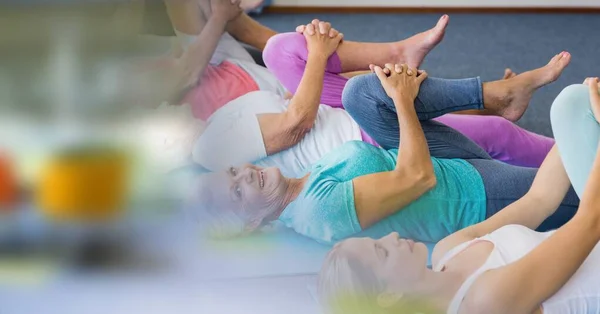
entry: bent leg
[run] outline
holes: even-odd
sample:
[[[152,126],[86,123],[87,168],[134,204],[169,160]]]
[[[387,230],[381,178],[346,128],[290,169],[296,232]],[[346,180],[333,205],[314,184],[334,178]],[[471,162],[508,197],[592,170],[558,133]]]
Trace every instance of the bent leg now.
[[[437,45],[438,40],[437,36],[441,36],[447,23],[447,18],[442,18],[436,27],[424,33],[418,34],[408,39],[397,42],[383,43],[371,43],[344,41],[340,44],[336,52],[328,59],[321,102],[332,107],[342,107],[341,97],[344,86],[348,78],[339,74],[363,71],[367,71],[370,64],[383,64],[388,62],[401,63],[407,63],[414,67],[418,66],[427,53]],[[267,66],[292,94],[296,92],[305,69],[308,56],[306,41],[302,34],[294,33],[284,33],[273,36],[269,39],[263,53],[263,58]],[[424,49],[415,49],[420,46]]]
[[[537,168],[531,168],[514,166],[496,161],[484,160],[466,160],[473,165],[480,174],[484,183],[486,194],[487,203],[486,212],[486,219],[492,216],[507,206],[523,197],[530,189],[538,170]],[[576,214],[579,204],[579,199],[573,188],[571,188],[554,214],[547,218],[536,230],[539,231],[546,231],[558,228],[570,220]]]
[[[455,80],[451,80],[435,78],[429,78],[422,82],[418,95],[415,100],[415,107],[419,120],[429,120],[451,112],[470,109],[484,109],[483,89],[480,77]],[[371,109],[368,107],[383,107],[394,112],[397,112],[393,101],[386,93],[379,80],[375,74],[368,74],[355,77],[349,80],[343,94],[343,102],[346,109],[356,120],[360,125],[361,115],[362,111]]]
[[[480,94],[481,86],[478,78],[474,79],[452,80],[428,79],[424,81],[419,94],[415,103],[415,107],[423,128],[429,147],[432,156],[440,158],[485,159],[492,159],[482,148],[455,130],[438,122],[427,120],[431,117],[435,117],[445,112],[464,108],[475,109],[481,107],[482,103]],[[387,149],[398,147],[400,132],[396,110],[392,100],[386,94],[377,77],[373,74],[354,77],[348,83],[343,95],[343,102],[347,111],[355,120],[378,144]],[[441,102],[435,101],[435,97],[441,97],[440,93],[446,91],[447,102]]]
[[[594,117],[590,104],[589,90],[587,85],[578,84],[567,87],[559,94],[553,103],[551,110],[551,119],[552,127],[558,148],[566,170],[569,177],[578,195],[582,196],[586,184],[594,162],[600,141],[600,126]]]
[[[295,33],[284,33],[272,37],[268,42],[263,53],[263,58],[267,67],[278,79],[289,92],[295,94],[302,78],[308,57],[307,44],[303,35]],[[339,108],[343,107],[341,97],[343,91],[348,79],[339,75],[342,71],[341,61],[337,53],[334,53],[328,60],[325,70],[324,84],[320,103],[333,107]]]
[[[434,119],[459,131],[484,149],[492,158],[512,165],[538,168],[554,145],[554,140],[550,138],[525,130],[512,122],[497,116],[480,116],[448,114]]]

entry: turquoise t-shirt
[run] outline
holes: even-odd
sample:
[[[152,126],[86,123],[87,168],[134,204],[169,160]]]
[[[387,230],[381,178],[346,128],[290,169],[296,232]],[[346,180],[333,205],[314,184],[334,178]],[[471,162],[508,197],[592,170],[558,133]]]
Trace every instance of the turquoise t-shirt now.
[[[360,141],[353,141],[345,144],[326,155],[312,167],[308,180],[298,198],[287,207],[279,218],[284,224],[299,233],[323,243],[330,244],[353,236],[379,238],[396,230],[401,236],[419,241],[436,242],[456,231],[484,220],[486,212],[486,197],[482,178],[473,166],[461,159],[443,159],[431,158],[437,180],[436,187],[399,211],[365,230],[361,228],[356,214],[352,179],[364,175],[393,170],[396,166],[398,150],[394,149],[388,151]]]

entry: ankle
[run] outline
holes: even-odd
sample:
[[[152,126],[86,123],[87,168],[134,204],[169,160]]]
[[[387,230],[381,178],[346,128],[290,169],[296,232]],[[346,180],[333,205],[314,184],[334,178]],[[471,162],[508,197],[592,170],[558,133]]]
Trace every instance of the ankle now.
[[[389,49],[390,57],[389,59],[394,61],[394,63],[405,63],[407,62],[405,45],[403,41],[405,40],[397,42],[389,43]]]
[[[510,105],[512,97],[512,93],[505,83],[497,80],[493,82],[487,82],[482,84],[483,91],[483,95],[484,109],[495,115],[502,115],[503,111]]]

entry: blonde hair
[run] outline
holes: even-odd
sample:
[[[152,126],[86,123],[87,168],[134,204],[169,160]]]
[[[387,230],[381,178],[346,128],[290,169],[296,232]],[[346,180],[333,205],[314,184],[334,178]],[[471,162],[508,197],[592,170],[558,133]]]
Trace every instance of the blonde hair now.
[[[318,286],[319,299],[321,306],[325,309],[327,313],[338,314],[352,314],[383,313],[385,309],[381,307],[377,304],[377,298],[385,289],[385,283],[379,279],[375,273],[370,269],[366,267],[356,259],[341,249],[341,243],[337,243],[334,247],[328,254],[323,265],[319,275]]]
[[[376,274],[373,270],[362,263],[354,256],[341,249],[342,243],[339,243],[328,253],[318,278],[318,291],[320,304],[326,313],[337,314],[436,314],[441,313],[426,300],[405,296],[392,307],[383,307],[378,304],[378,297],[386,291],[387,283]]]

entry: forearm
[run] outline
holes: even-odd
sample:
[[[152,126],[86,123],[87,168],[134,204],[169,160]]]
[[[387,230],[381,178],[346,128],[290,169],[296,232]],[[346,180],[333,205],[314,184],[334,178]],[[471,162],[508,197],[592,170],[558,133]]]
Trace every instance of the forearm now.
[[[417,175],[430,176],[434,176],[433,167],[429,150],[426,139],[414,107],[414,102],[399,95],[393,98],[397,110],[400,132],[400,140],[396,170],[400,170],[412,172],[413,170]]]
[[[360,225],[365,228],[399,211],[431,189],[435,186],[436,180],[426,141],[414,108],[413,101],[400,97],[394,97],[394,102],[396,106],[401,131],[398,158],[395,169],[391,171],[376,173],[359,177],[353,180],[354,188],[355,205]]]
[[[203,73],[210,61],[218,45],[220,39],[225,29],[226,21],[223,20],[216,17],[211,17],[206,24],[199,35],[183,54],[179,60],[180,65],[185,76],[190,80],[190,84],[195,82]]]
[[[327,61],[326,57],[313,54],[309,54],[307,64],[304,73],[297,90],[291,100],[286,113],[291,120],[294,121],[294,124],[303,129],[311,129],[315,122],[320,102],[323,86],[326,65]]]
[[[551,214],[558,207],[550,208],[540,199],[527,193],[525,196],[504,208],[493,216],[478,224],[466,228],[460,231],[470,238],[476,238],[484,236],[498,229],[507,225],[521,225],[529,228],[533,230],[537,229]]]
[[[600,144],[596,149],[596,153],[594,162],[590,173],[588,179],[585,189],[581,198],[581,202],[579,210],[577,215],[587,215],[595,218],[600,216],[600,158],[598,158],[600,151]],[[599,230],[600,232],[600,226],[598,226]]]
[[[305,71],[302,78],[296,93],[291,100],[287,110],[283,113],[258,115],[258,119],[267,155],[271,155],[280,152],[293,146],[303,139],[306,134],[313,128],[316,118],[320,102],[321,93],[322,93],[326,59],[316,56],[309,56]]]
[[[247,44],[261,51],[265,48],[267,41],[273,36],[277,34],[275,31],[259,23],[243,12],[239,17],[228,23],[226,27],[226,31],[240,42]]]

